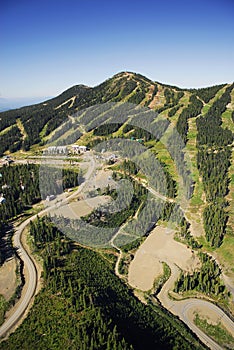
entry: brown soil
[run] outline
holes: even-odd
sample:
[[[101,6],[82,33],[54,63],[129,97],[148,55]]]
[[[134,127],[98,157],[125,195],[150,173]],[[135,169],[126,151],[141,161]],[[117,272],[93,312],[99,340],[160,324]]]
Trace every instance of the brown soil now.
[[[0,282],[1,280],[0,287],[0,294],[8,301],[14,293],[17,285],[16,268],[16,261],[13,257],[12,259],[5,262],[0,268],[0,275],[1,277]]]
[[[139,248],[134,258],[129,267],[128,282],[133,287],[146,291],[152,288],[155,278],[162,274],[162,266],[161,262],[167,262],[174,263],[182,269],[190,272],[199,266],[199,260],[193,252],[182,243],[177,242],[173,239],[174,235],[174,231],[163,227],[157,226]]]

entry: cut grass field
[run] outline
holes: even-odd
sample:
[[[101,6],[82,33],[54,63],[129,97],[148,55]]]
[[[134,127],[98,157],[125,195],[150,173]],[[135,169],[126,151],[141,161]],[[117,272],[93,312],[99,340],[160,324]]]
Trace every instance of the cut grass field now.
[[[170,121],[174,123],[175,124],[177,122],[178,118],[182,111],[184,109],[188,106],[189,102],[189,99],[191,95],[191,93],[185,91],[184,94],[184,96],[180,99],[179,104],[183,104],[183,107],[179,108],[179,109],[175,114],[174,116],[170,117]]]
[[[202,109],[202,115],[205,115],[207,113],[211,106],[211,104],[205,104],[203,108]]]
[[[46,135],[45,137],[46,133],[48,124],[45,124],[45,125],[40,133],[40,138],[42,138],[43,140],[43,137],[45,142],[46,139]],[[49,134],[47,138],[48,140],[49,136]]]
[[[6,133],[12,129],[13,126],[14,128],[15,124],[14,124],[12,125],[11,125],[8,127],[0,131],[0,136],[4,135]]]
[[[171,176],[177,181],[178,181],[178,175],[175,163],[171,157],[171,156],[165,144],[160,141],[156,143],[155,144],[151,149],[153,151],[157,154],[157,157],[159,160],[160,161],[166,165]]]
[[[220,258],[221,262],[225,264],[227,272],[227,274],[233,277],[233,282],[234,280],[234,268],[233,264],[234,258],[234,236],[229,234],[226,234],[222,245],[216,251],[218,255]]]
[[[201,114],[203,115],[207,113],[211,106],[217,99],[221,97],[221,96],[225,91],[227,87],[228,86],[225,86],[219,90],[216,94],[213,99],[211,99],[207,104],[206,103],[202,109]]]
[[[231,116],[232,116],[232,111],[231,109],[227,109],[222,115],[222,127],[225,128],[226,128],[232,131],[233,133],[234,131],[234,123]]]
[[[16,123],[23,137],[23,139],[24,141],[27,137],[28,136],[23,124],[21,120],[19,119],[21,118],[17,118],[16,121]]]
[[[87,146],[91,140],[92,141],[94,139],[93,130],[92,131],[84,133],[77,141],[76,144],[81,145]]]
[[[234,148],[232,148],[232,153],[231,164],[229,168],[229,177],[230,181],[229,186],[229,192],[226,198],[229,202],[229,216],[228,225],[233,228],[234,226]],[[222,127],[230,130],[234,133],[234,123],[232,119],[232,115],[234,103],[234,91],[232,91],[231,98],[231,102],[228,106],[227,110],[222,114]]]
[[[226,198],[229,202],[229,209],[228,207],[229,214],[228,225],[232,228],[232,232],[233,232],[234,224],[234,150],[233,148],[232,153],[231,164],[229,168],[229,177],[230,181],[229,186],[229,192]]]
[[[186,145],[186,151],[189,156],[190,160],[190,163],[191,171],[195,185],[193,196],[190,203],[192,207],[197,207],[205,204],[203,199],[204,195],[203,185],[197,168],[197,153],[196,142],[197,132],[196,123],[196,119],[191,118],[188,121],[189,126],[188,135],[187,134],[188,141]]]

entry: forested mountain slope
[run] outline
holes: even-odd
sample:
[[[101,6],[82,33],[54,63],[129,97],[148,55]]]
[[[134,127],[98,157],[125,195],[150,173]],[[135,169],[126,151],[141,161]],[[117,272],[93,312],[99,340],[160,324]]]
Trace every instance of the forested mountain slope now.
[[[57,139],[62,144],[74,143],[79,138],[89,147],[95,146],[100,140],[115,137],[130,138],[141,138],[146,147],[154,148],[158,159],[167,167],[168,171],[175,181],[179,182],[178,176],[182,178],[187,198],[191,198],[199,184],[201,177],[202,181],[203,200],[199,198],[201,205],[204,201],[203,219],[206,238],[212,247],[219,247],[222,243],[226,231],[228,218],[227,207],[231,203],[230,211],[233,210],[232,191],[229,204],[226,199],[233,182],[233,177],[230,168],[232,156],[234,114],[233,110],[234,100],[234,84],[225,84],[199,89],[183,90],[177,87],[154,82],[139,74],[127,72],[121,72],[97,86],[92,88],[82,85],[72,87],[56,97],[42,103],[0,113],[0,155],[11,152],[42,151],[46,144],[58,144]],[[188,142],[189,155],[195,164],[193,171],[189,170],[191,174],[189,179],[183,150]],[[160,146],[160,139],[171,126],[174,128],[167,141],[166,149]],[[92,140],[87,143],[81,134],[93,132]],[[139,114],[138,104],[142,108]],[[116,101],[122,103],[115,106]],[[135,124],[134,129],[131,124]]]
[[[200,193],[197,203],[203,204],[203,221],[206,238],[211,247],[219,247],[227,230],[228,213],[233,211],[233,200],[232,196],[233,178],[231,169],[232,155],[234,114],[233,110],[234,100],[234,84],[224,84],[206,88],[185,90],[176,87],[154,82],[139,74],[127,72],[121,72],[97,86],[92,88],[82,85],[73,86],[58,96],[43,103],[5,112],[0,113],[0,154],[19,151],[41,152],[46,144],[57,144],[57,140],[62,138],[62,144],[73,143],[80,139],[89,147],[93,147],[102,140],[116,137],[140,139],[146,147],[152,148],[174,182],[179,183],[179,177],[182,178],[187,198],[191,198],[199,187]],[[184,150],[188,143],[189,156],[195,164],[193,170],[187,170]],[[170,127],[174,128],[165,145],[160,144],[161,138]],[[92,135],[88,142],[83,136],[88,133]],[[202,188],[198,186],[201,178]],[[229,203],[225,196],[229,195]],[[116,108],[116,102],[121,102]]]
[[[47,136],[64,122],[68,120],[68,116],[73,114],[78,111],[94,105],[109,102],[117,102],[122,101],[141,105],[152,109],[160,113],[164,112],[168,119],[183,111],[178,127],[182,135],[186,130],[186,119],[188,116],[193,117],[199,114],[202,106],[210,101],[225,85],[221,85],[203,89],[183,90],[179,88],[153,82],[139,74],[124,72],[115,75],[98,86],[91,88],[83,85],[79,85],[72,87],[53,99],[38,104],[0,113],[0,134],[1,138],[0,155],[9,150],[11,153],[20,149],[29,150],[31,145],[38,144],[43,145]],[[189,108],[186,107],[192,104]]]
[[[11,336],[9,340],[0,344],[0,350],[31,349],[37,343],[37,349],[88,349],[92,350],[101,349],[205,349],[202,345],[183,325],[181,321],[167,313],[160,307],[146,306],[140,302],[126,286],[113,272],[113,255],[106,254],[102,255],[95,251],[79,247],[66,238],[52,225],[48,219],[44,218],[31,223],[30,230],[36,249],[44,259],[44,287],[40,294],[36,297],[35,304],[28,317],[17,331]]]
[[[36,343],[39,349],[48,348],[119,349],[160,348],[164,349],[203,348],[192,334],[173,316],[158,305],[144,305],[136,299],[131,290],[115,275],[116,269],[126,270],[142,239],[147,237],[160,220],[165,224],[169,219],[177,227],[176,238],[201,258],[201,268],[192,274],[182,271],[175,287],[177,293],[204,293],[203,297],[211,298],[225,309],[232,312],[230,296],[220,277],[223,270],[234,281],[233,255],[234,191],[233,139],[234,127],[234,84],[225,84],[199,89],[183,89],[152,81],[139,74],[122,71],[94,88],[81,85],[72,87],[56,97],[42,103],[0,113],[0,155],[12,154],[17,161],[20,156],[37,164],[29,164],[4,166],[1,170],[2,195],[5,201],[0,205],[0,227],[2,231],[8,222],[45,197],[39,191],[39,174],[38,157],[48,145],[64,145],[76,143],[90,148],[95,159],[100,158],[93,150],[102,153],[102,141],[111,146],[111,141],[118,139],[119,145],[107,151],[117,152],[118,163],[107,162],[99,166],[98,171],[113,171],[113,180],[130,179],[135,193],[128,208],[114,214],[100,215],[99,209],[82,218],[98,227],[114,227],[121,224],[127,234],[119,240],[128,238],[133,232],[136,242],[122,241],[125,260],[121,257],[120,266],[115,262],[120,250],[87,249],[68,239],[46,218],[38,218],[29,226],[34,251],[42,257],[44,286],[26,320],[8,341],[1,344],[0,349],[30,348]],[[73,171],[73,155],[68,157],[68,168],[63,171],[63,189],[78,186],[77,171]],[[158,216],[156,202],[152,200],[146,205],[148,191],[155,196],[155,190],[164,204],[163,209]],[[136,160],[132,155],[139,145],[144,148],[143,157]],[[182,208],[182,191],[188,204],[186,208]],[[154,162],[158,162],[161,173],[151,166]],[[146,218],[148,214],[153,216],[149,227]],[[88,153],[77,156],[78,163]],[[141,218],[141,209],[147,207]],[[0,264],[5,260],[0,255]],[[211,278],[213,283],[206,283]]]

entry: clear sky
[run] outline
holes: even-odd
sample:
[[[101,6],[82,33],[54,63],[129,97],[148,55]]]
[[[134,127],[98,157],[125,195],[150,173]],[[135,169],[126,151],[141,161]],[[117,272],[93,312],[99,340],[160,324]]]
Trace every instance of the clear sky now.
[[[234,0],[160,0],[114,0],[1,0],[0,5],[0,37],[1,43],[0,66],[0,98],[54,96],[73,85],[82,83],[91,86],[96,85],[118,72],[127,70],[140,73],[153,80],[184,87],[198,87],[234,81]]]

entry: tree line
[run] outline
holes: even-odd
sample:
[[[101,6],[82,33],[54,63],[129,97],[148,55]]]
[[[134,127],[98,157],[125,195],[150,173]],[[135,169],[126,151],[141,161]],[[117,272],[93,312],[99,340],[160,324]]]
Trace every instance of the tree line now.
[[[203,218],[207,241],[214,247],[218,247],[222,244],[223,238],[226,232],[226,227],[228,215],[226,210],[227,204],[225,197],[227,195],[229,182],[228,170],[230,165],[231,157],[231,145],[233,141],[233,135],[231,131],[222,127],[222,114],[226,109],[227,104],[231,102],[231,92],[234,86],[234,83],[226,88],[224,92],[213,104],[205,115],[196,119],[198,135],[197,136],[197,146],[198,150],[197,157],[197,166],[201,175],[208,204],[203,213]]]
[[[17,125],[13,125],[8,131],[2,134],[1,133],[0,152],[0,156],[2,156],[3,155],[5,151],[9,150],[10,152],[14,152],[20,149],[22,144],[22,139],[21,141],[22,136],[20,131]]]
[[[4,199],[0,205],[0,227],[7,223],[9,219],[11,219],[41,200],[41,198],[45,199],[47,195],[58,194],[62,193],[64,189],[78,186],[83,180],[82,175],[78,173],[78,171],[67,169],[60,170],[49,166],[45,167],[34,164],[23,164],[19,165],[3,166],[0,170],[1,174],[0,179],[0,185],[2,196]]]
[[[176,318],[158,306],[145,305],[140,302],[127,287],[113,272],[110,262],[96,251],[85,249],[75,245],[60,233],[53,229],[47,218],[38,218],[31,226],[30,230],[32,237],[36,237],[38,254],[43,257],[44,265],[43,273],[44,279],[44,286],[37,296],[28,316],[12,335],[5,341],[1,343],[0,350],[12,350],[18,348],[32,348],[36,345],[38,350],[51,349],[85,349],[109,349],[137,350],[158,348],[163,349],[203,349],[204,347],[184,325]],[[62,248],[66,241],[67,249]]]
[[[203,103],[195,96],[197,95],[191,95],[189,101],[189,105],[185,108],[182,111],[178,118],[176,125],[177,130],[183,140],[183,141],[186,145],[187,141],[188,125],[188,120],[189,118],[193,118],[200,114],[203,106]]]
[[[191,92],[195,94],[206,103],[207,103],[213,98],[214,98],[218,91],[224,87],[226,85],[224,84],[220,84],[222,85],[217,85],[209,87],[204,88],[194,89],[190,90]]]
[[[193,274],[181,272],[179,279],[175,282],[174,291],[177,293],[190,291],[194,291],[201,292],[219,299],[220,300],[228,298],[229,294],[227,291],[225,286],[220,278],[221,270],[215,260],[205,253],[199,252],[198,255],[201,261],[202,265],[200,269],[193,272]]]

